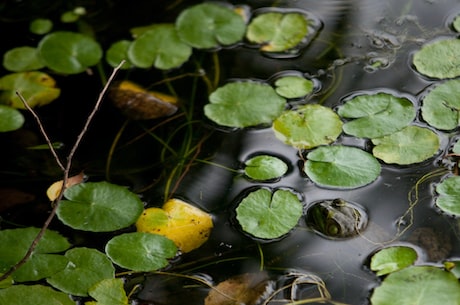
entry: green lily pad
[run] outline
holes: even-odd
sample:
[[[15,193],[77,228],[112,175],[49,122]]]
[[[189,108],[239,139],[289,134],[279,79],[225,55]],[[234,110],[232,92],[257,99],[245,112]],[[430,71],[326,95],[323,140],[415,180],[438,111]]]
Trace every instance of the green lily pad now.
[[[379,276],[391,273],[402,269],[411,265],[416,261],[417,257],[417,253],[414,249],[410,247],[400,246],[394,246],[392,247],[388,247],[380,250],[372,256],[370,264],[370,269],[375,272]]]
[[[282,113],[286,104],[286,100],[278,95],[270,85],[263,83],[246,81],[248,82],[239,82],[229,83],[219,88],[209,96],[210,103],[204,106],[204,112],[207,117],[216,123],[223,126],[239,128],[271,123],[277,117]]]
[[[42,69],[45,66],[38,54],[37,49],[32,47],[25,46],[23,47],[17,47],[10,50],[5,53],[3,59],[3,65],[7,70],[15,72],[19,72]]]
[[[332,109],[316,104],[307,104],[296,109],[283,112],[279,117],[274,120],[272,127],[277,138],[289,145],[302,149],[309,149],[317,146],[329,144],[336,140],[342,131],[342,122],[336,113]]]
[[[38,51],[43,61],[47,67],[57,72],[67,74],[77,74],[83,72],[89,67],[97,64],[102,57],[103,53],[99,44],[88,36],[79,33],[59,31],[61,32],[54,32],[45,36],[38,44]]]
[[[423,119],[430,125],[438,129],[445,130],[450,130],[455,128],[460,125],[460,117],[459,113],[460,109],[460,80],[456,79],[457,80],[449,80],[435,87],[423,98],[423,102],[421,110]]]
[[[0,132],[6,132],[15,130],[21,128],[24,123],[25,119],[23,115],[18,110],[8,106],[2,105],[0,105]]]
[[[453,275],[459,279],[460,279],[460,260],[448,260],[450,261],[445,261],[444,264],[445,269],[452,273]]]
[[[129,305],[128,298],[124,289],[124,284],[122,279],[105,279],[95,284],[89,291],[89,295],[98,302],[86,302],[85,305]]]
[[[132,67],[133,66],[129,61],[127,58],[127,52],[131,44],[131,41],[125,40],[121,40],[112,44],[109,48],[106,53],[106,60],[109,65],[113,67],[117,67],[121,62],[123,60],[125,60],[125,62],[121,67],[121,69],[128,69]]]
[[[258,189],[251,192],[241,201],[236,209],[236,217],[243,230],[255,237],[265,239],[273,239],[278,238],[286,234],[296,226],[303,212],[303,206],[296,194],[290,191],[280,189],[273,192],[267,189]]]
[[[59,97],[60,93],[60,89],[56,87],[56,83],[54,79],[47,74],[40,72],[32,71],[34,72],[25,72],[8,74],[0,78],[0,103],[5,104],[18,109],[26,109],[23,103],[17,95],[16,92],[20,92],[27,102],[30,107],[42,106],[50,103]]]
[[[381,285],[375,289],[371,297],[371,301],[372,305],[389,305],[400,304],[423,305],[441,304],[446,305],[460,305],[460,283],[456,277],[451,273],[436,267],[428,266],[411,266],[396,272],[392,273],[386,277]]]
[[[261,51],[270,52],[280,52],[288,50],[297,46],[303,41],[308,33],[308,22],[305,15],[298,13],[269,12],[261,14],[253,19],[248,26],[246,34],[247,39],[251,42],[259,44],[262,44]]]
[[[348,101],[343,105],[339,107],[337,112],[341,117],[354,120],[347,122],[343,125],[344,132],[354,136],[366,138],[376,138],[393,133],[407,126],[414,120],[416,113],[414,106],[411,101],[405,98],[399,97],[386,93],[379,93],[375,94],[365,94],[356,96]]]
[[[440,195],[436,200],[436,204],[439,208],[445,212],[456,216],[460,216],[460,176],[453,176],[447,178],[436,186],[436,192]]]
[[[454,20],[452,25],[455,31],[460,32],[460,16],[456,16],[454,19]]]
[[[192,47],[200,49],[213,48],[222,45],[230,45],[240,41],[243,37],[246,29],[246,25],[244,19],[232,9],[228,7],[214,3],[208,2],[192,6],[182,11],[176,20],[176,28],[181,39]]]
[[[75,302],[65,293],[56,291],[51,288],[40,285],[17,285],[4,289],[0,289],[0,304],[17,305],[49,305],[53,304],[66,305],[75,305]]]
[[[358,148],[338,145],[334,146],[323,146],[315,149],[306,155],[307,161],[304,167],[304,171],[312,181],[320,186],[335,188],[357,188],[368,184],[372,182],[380,175],[381,167],[379,162],[370,154]]]
[[[83,183],[75,185],[67,189],[64,194],[68,200],[61,201],[57,213],[58,218],[65,224],[73,228],[86,231],[103,232],[113,231],[127,227],[134,224],[143,211],[143,204],[137,195],[123,187],[105,182],[96,182],[94,183]]]
[[[300,76],[294,76],[285,76],[278,78],[275,82],[275,91],[281,96],[287,98],[298,98],[311,94],[314,88],[314,84],[313,81]]]
[[[66,267],[66,268],[48,278],[47,282],[54,287],[66,293],[78,296],[88,296],[88,290],[95,284],[105,279],[112,279],[115,275],[115,270],[111,262],[107,256],[95,249],[83,248],[74,248],[64,253],[69,262]]]
[[[42,238],[39,242],[37,247],[28,261],[13,273],[13,279],[17,282],[35,281],[49,276],[63,269],[66,265],[68,261],[64,256],[55,254],[67,250],[70,246],[69,242],[57,232],[47,230]],[[14,229],[0,230],[0,243],[2,250],[0,253],[0,272],[4,272],[22,259],[26,253],[32,242],[39,232],[38,228],[29,227],[29,228]]]
[[[39,35],[43,35],[48,33],[52,30],[53,24],[53,23],[50,19],[42,18],[38,18],[33,20],[32,20],[30,24],[29,29],[32,33]]]
[[[254,180],[264,181],[273,179],[278,178],[282,176],[287,172],[288,168],[287,164],[282,160],[276,157],[268,155],[259,155],[254,157],[253,157],[246,161],[244,170],[246,175],[250,178]]]
[[[404,165],[422,162],[435,155],[438,151],[440,147],[440,141],[438,135],[429,129],[416,126],[410,126],[390,135],[379,138],[372,139],[372,143],[376,146],[373,149],[374,156],[389,164],[397,164]]]
[[[177,252],[177,247],[173,241],[161,235],[138,232],[128,233],[116,236],[107,243],[105,250],[110,259],[116,264],[123,268],[135,271],[143,271],[145,272],[157,270],[161,268],[166,267],[169,263],[168,259],[173,258]]]
[[[460,40],[455,38],[437,40],[427,44],[414,54],[413,63],[418,72],[429,77],[442,79],[460,77]]]
[[[192,52],[192,48],[180,40],[176,30],[173,24],[160,24],[144,32],[135,40],[131,44],[128,49],[127,54],[128,58],[133,65],[142,68],[149,68],[153,66],[164,70],[178,67],[188,60]]]

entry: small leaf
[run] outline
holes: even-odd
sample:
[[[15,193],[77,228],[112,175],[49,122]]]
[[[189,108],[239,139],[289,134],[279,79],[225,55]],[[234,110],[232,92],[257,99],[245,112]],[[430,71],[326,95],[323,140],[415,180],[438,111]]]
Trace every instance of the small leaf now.
[[[453,176],[447,178],[436,186],[436,192],[440,195],[436,200],[436,205],[443,211],[451,215],[460,216],[460,176]]]
[[[59,97],[60,93],[60,89],[56,87],[56,81],[46,73],[32,71],[34,72],[28,72],[14,73],[3,76],[0,80],[0,103],[5,104],[18,109],[26,109],[23,103],[17,95],[16,92],[20,92],[30,107],[42,106],[50,103]]]
[[[423,128],[418,126],[408,126],[400,131],[380,138],[372,139],[372,143],[376,146],[373,149],[374,156],[389,164],[397,164],[404,165],[422,162],[436,154],[439,149],[440,141],[436,133],[427,128]]]
[[[136,222],[136,227],[139,232],[146,232],[163,235],[172,240],[182,252],[187,253],[199,247],[208,240],[213,224],[211,216],[205,212],[185,202],[178,199],[170,199],[163,205],[162,209],[158,208],[149,208],[145,210]]]
[[[387,276],[379,287],[375,288],[371,298],[372,305],[388,305],[401,304],[424,305],[442,304],[445,305],[460,305],[460,283],[456,277],[451,273],[436,267],[430,266],[411,266],[396,272],[392,273]]]
[[[411,101],[405,98],[399,97],[386,93],[379,93],[375,94],[365,94],[359,95],[349,100],[343,105],[338,108],[338,114],[342,117],[353,120],[344,124],[343,129],[346,133],[354,136],[366,138],[375,138],[390,134],[402,129],[412,122],[416,114],[415,109]]]
[[[288,168],[287,164],[282,160],[276,157],[268,155],[260,155],[251,158],[245,162],[245,166],[244,170],[246,175],[250,178],[255,180],[264,181],[273,179],[278,178],[282,176],[287,172]]]
[[[124,288],[124,284],[122,279],[106,279],[99,282],[92,286],[89,291],[89,295],[97,301],[92,304],[102,305],[128,305],[129,301]]]
[[[75,305],[75,302],[65,293],[59,292],[47,287],[40,285],[17,285],[4,289],[0,289],[0,304],[17,305],[49,305],[53,304],[60,305]]]
[[[307,161],[305,164],[304,171],[313,182],[321,186],[336,188],[357,188],[368,184],[372,182],[380,175],[381,167],[378,161],[370,154],[358,148],[345,146],[335,145],[337,146],[323,146],[316,149],[307,154]]]
[[[31,32],[38,35],[42,35],[47,33],[50,32],[53,26],[53,22],[49,19],[42,18],[38,18],[31,21],[29,28]]]
[[[336,140],[342,131],[342,122],[335,112],[330,108],[315,104],[307,104],[293,110],[286,111],[274,120],[272,127],[277,138],[289,145],[302,149],[309,149],[321,145],[329,144]]]
[[[55,182],[47,189],[46,193],[48,198],[52,201],[54,201],[58,196],[61,191],[63,183],[63,179],[59,181]],[[85,177],[83,172],[80,173],[80,174],[70,177],[67,180],[66,186],[67,188],[76,184],[83,182]]]
[[[63,32],[54,32],[45,36],[39,43],[38,48],[39,53],[45,64],[49,68],[57,72],[67,74],[77,74],[83,72],[89,67],[97,64],[102,57],[103,53],[99,44],[88,36],[78,33],[61,31]]]
[[[128,58],[133,65],[142,68],[149,68],[153,66],[159,69],[165,70],[175,68],[180,66],[188,60],[192,52],[192,48],[180,40],[173,24],[160,24],[146,31],[130,44],[127,53]]]
[[[267,84],[263,83],[246,81],[248,82],[239,82],[229,83],[219,88],[209,96],[210,103],[204,106],[204,111],[206,116],[213,121],[220,125],[239,128],[271,123],[275,118],[281,114],[286,104],[286,100],[276,94],[273,88]]]
[[[97,232],[109,232],[127,227],[135,223],[143,210],[143,204],[137,195],[123,187],[105,182],[95,182],[91,183],[83,183],[77,184],[67,189],[64,194],[68,200],[61,201],[57,213],[59,219],[65,224],[75,229]]]
[[[113,262],[123,268],[135,271],[142,271],[147,272],[156,270],[165,267],[169,264],[168,259],[173,258],[177,252],[177,248],[174,243],[174,242],[161,235],[139,232],[135,232],[133,233],[126,233],[112,238],[106,245],[106,253]]]
[[[106,255],[95,249],[83,248],[74,248],[67,251],[65,255],[69,262],[66,267],[66,268],[48,278],[47,282],[54,287],[62,291],[73,295],[82,296],[87,296],[90,287],[102,280],[112,278],[115,276],[115,270],[111,262]]]
[[[460,80],[456,79],[457,80],[449,80],[441,84],[437,85],[423,98],[423,102],[421,110],[423,119],[429,124],[437,129],[446,130],[450,130],[455,128],[460,125]]]
[[[370,264],[370,269],[375,272],[379,276],[385,275],[402,269],[411,265],[416,261],[417,257],[417,253],[414,249],[410,247],[400,246],[394,246],[392,247],[388,247],[380,250],[372,256]]]
[[[112,44],[106,52],[106,60],[109,65],[113,67],[117,67],[124,59],[125,63],[121,66],[121,69],[128,69],[132,67],[133,65],[129,61],[127,57],[127,52],[131,44],[131,41],[125,40],[121,40]]]
[[[44,64],[41,59],[37,52],[36,48],[24,46],[25,47],[17,47],[10,50],[5,53],[3,59],[3,65],[7,70],[15,72],[21,72],[40,69],[44,67]]]
[[[415,53],[413,58],[413,62],[418,72],[429,77],[438,78],[440,79],[453,78],[460,76],[460,40],[455,38],[450,38],[448,39],[437,40],[423,46],[420,50]]]
[[[275,89],[278,94],[283,97],[288,98],[299,98],[305,96],[309,94],[313,91],[314,87],[314,83],[310,80],[303,77],[297,76],[283,76],[275,81]]]
[[[273,192],[267,189],[258,189],[251,192],[245,197],[241,201],[236,209],[236,217],[243,230],[257,238],[268,239],[273,239],[278,238],[286,234],[296,226],[303,211],[303,207],[297,195],[287,190],[277,190]]]
[[[21,128],[24,123],[25,119],[23,115],[18,110],[8,106],[2,105],[0,105],[0,132],[6,132],[16,130],[20,128]]]
[[[244,19],[240,15],[230,8],[216,3],[208,2],[192,6],[182,11],[176,20],[176,28],[181,39],[192,47],[200,49],[213,48],[222,45],[228,45],[233,44],[239,41],[243,38],[246,29],[246,25]]]

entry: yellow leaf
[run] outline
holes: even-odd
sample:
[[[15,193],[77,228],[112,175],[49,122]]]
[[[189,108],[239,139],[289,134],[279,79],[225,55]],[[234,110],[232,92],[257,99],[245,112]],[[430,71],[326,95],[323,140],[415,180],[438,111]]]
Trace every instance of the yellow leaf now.
[[[178,199],[171,199],[166,202],[162,208],[149,208],[144,211],[136,223],[137,231],[158,234],[162,235],[174,241],[177,247],[184,253],[189,252],[199,247],[208,240],[213,225],[212,218],[209,214],[185,202]]]
[[[47,189],[46,193],[48,198],[52,201],[54,201],[58,196],[62,188],[63,183],[63,179],[59,181],[55,182]],[[67,179],[66,187],[69,187],[76,184],[83,182],[84,178],[84,173],[82,172],[77,175],[71,177]]]

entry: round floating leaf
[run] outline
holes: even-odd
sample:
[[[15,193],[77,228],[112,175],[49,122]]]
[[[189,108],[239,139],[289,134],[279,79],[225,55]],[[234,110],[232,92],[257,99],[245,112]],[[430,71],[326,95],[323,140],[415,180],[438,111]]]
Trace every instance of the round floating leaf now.
[[[379,162],[370,154],[360,149],[354,147],[342,146],[339,145],[335,146],[326,146],[320,147],[312,151],[306,156],[307,160],[304,167],[304,171],[310,178],[313,182],[321,186],[337,188],[357,188],[368,184],[372,182],[380,175],[381,167]]]
[[[5,132],[15,130],[21,128],[25,120],[23,115],[17,110],[8,106],[2,105],[0,105],[0,132]]]
[[[245,166],[244,170],[246,175],[247,176],[252,179],[262,181],[269,180],[281,177],[287,172],[288,168],[287,164],[282,160],[276,157],[268,155],[260,155],[251,158],[245,162]]]
[[[252,20],[248,26],[246,36],[248,40],[255,43],[262,44],[261,50],[268,52],[280,52],[288,50],[296,46],[302,42],[308,33],[308,22],[305,15],[298,13],[291,13],[271,12],[267,13],[261,14]]]
[[[200,49],[217,47],[220,45],[228,45],[233,44],[239,41],[243,38],[246,28],[245,20],[238,14],[230,8],[219,4],[209,2],[193,6],[183,11],[176,20],[176,27],[179,35],[182,40],[191,46]]]
[[[422,162],[436,154],[439,149],[440,143],[438,135],[429,129],[416,126],[409,126],[397,132],[380,138],[372,139],[372,143],[376,146],[373,149],[374,156],[389,164],[397,164],[404,165]]]
[[[303,77],[297,76],[283,76],[275,81],[275,89],[278,94],[283,97],[288,98],[299,98],[305,96],[313,91],[314,85],[313,81],[310,80]]]
[[[106,253],[113,262],[121,267],[135,271],[142,271],[146,272],[156,270],[165,267],[169,264],[168,259],[173,258],[177,252],[177,248],[173,241],[161,235],[141,232],[135,232],[133,233],[128,233],[116,236],[109,241],[106,246]]]
[[[135,40],[131,44],[128,49],[127,54],[128,58],[133,65],[142,68],[149,68],[153,66],[164,70],[178,67],[188,60],[192,52],[191,47],[181,41],[178,36],[175,28],[173,24],[162,24],[156,26],[151,29],[144,32]]]
[[[438,40],[425,45],[418,51],[414,54],[413,61],[416,68],[420,73],[430,77],[442,79],[460,76],[460,39],[451,38],[449,39]]]
[[[68,261],[64,256],[49,253],[58,253],[67,250],[70,246],[69,242],[63,237],[56,232],[47,230],[31,257],[27,262],[13,273],[14,280],[18,282],[31,281],[38,280],[49,276],[63,269],[66,265]],[[2,248],[0,252],[0,273],[5,271],[22,259],[26,253],[32,242],[38,234],[40,229],[31,227],[27,228],[0,230],[0,244]]]
[[[75,302],[65,293],[56,291],[51,288],[40,285],[17,285],[4,289],[0,289],[0,304],[17,305],[49,305],[53,304],[66,305],[75,305]]]
[[[286,104],[286,100],[279,96],[272,87],[265,83],[253,82],[235,82],[224,85],[209,95],[210,104],[205,105],[204,110],[205,115],[210,119],[220,125],[239,128],[271,123],[277,117],[282,113]]]
[[[109,279],[115,277],[115,270],[111,262],[106,255],[95,249],[83,248],[74,248],[67,251],[65,255],[69,262],[65,269],[53,275],[47,279],[47,282],[57,289],[70,294],[80,296],[88,296],[88,290],[95,284],[105,279]]]
[[[15,72],[19,72],[42,69],[44,65],[39,56],[36,48],[24,46],[25,47],[20,47],[14,48],[8,51],[4,54],[3,61],[3,65],[7,70]]]
[[[91,302],[86,302],[85,305],[129,305],[128,298],[124,289],[124,284],[122,279],[116,278],[118,279],[106,279],[99,282],[90,288],[89,295],[97,301],[93,303]]]
[[[417,253],[412,247],[399,246],[385,248],[380,250],[371,257],[370,267],[372,271],[376,272],[377,275],[380,276],[400,270],[411,265],[416,261],[417,257]]]
[[[390,305],[401,304],[424,305],[440,304],[447,305],[460,305],[460,283],[456,277],[451,273],[436,267],[428,266],[412,266],[393,273],[386,277],[381,285],[375,289],[371,297],[371,301],[372,305]]]
[[[297,225],[298,221],[302,214],[303,207],[297,195],[287,190],[277,190],[273,192],[267,189],[259,189],[249,193],[239,204],[236,210],[236,218],[244,231],[258,238],[267,239],[273,239],[278,238],[286,234]]]
[[[118,230],[129,226],[135,223],[143,210],[143,204],[137,195],[123,187],[105,182],[97,182],[95,183],[83,183],[72,186],[65,191],[65,196],[68,200],[61,201],[57,213],[60,220],[65,224],[75,229],[87,231],[102,232]]]
[[[29,28],[31,32],[38,35],[42,35],[47,33],[50,32],[53,26],[53,22],[49,19],[42,18],[38,18],[31,21]]]
[[[71,32],[54,32],[47,35],[39,42],[38,51],[46,66],[54,71],[67,74],[75,74],[83,72],[89,67],[97,64],[102,57],[103,53],[99,44],[88,36],[79,33]]]
[[[449,214],[460,216],[460,176],[453,176],[447,178],[442,182],[436,186],[436,191],[440,195],[436,200],[436,204],[440,209]]]
[[[308,104],[293,110],[286,111],[276,118],[272,127],[277,138],[289,145],[302,149],[309,149],[321,145],[328,144],[336,140],[342,131],[342,122],[335,112],[330,108],[315,104]]]
[[[199,247],[208,240],[213,225],[212,218],[209,214],[185,202],[178,199],[170,199],[164,204],[162,208],[149,208],[145,210],[136,222],[136,227],[139,232],[146,232],[158,234],[165,236],[173,241],[182,252],[187,253]]]
[[[427,94],[424,98],[421,110],[423,119],[429,124],[437,129],[446,130],[450,130],[456,128],[460,123],[460,117],[459,113],[460,109],[460,80],[456,79],[457,80],[450,80],[438,85]]]
[[[125,40],[121,40],[112,44],[109,48],[106,53],[106,60],[109,65],[113,67],[117,67],[124,59],[125,63],[121,66],[121,69],[128,69],[132,67],[132,64],[128,61],[127,56],[127,52],[131,44],[131,41]]]
[[[460,16],[456,16],[454,20],[452,25],[455,30],[455,31],[460,32]]]
[[[18,109],[26,109],[23,103],[17,95],[16,92],[20,92],[27,102],[30,107],[42,106],[48,104],[60,96],[60,89],[55,87],[56,83],[54,79],[45,73],[32,71],[34,72],[25,72],[9,74],[0,78],[0,103],[5,104]]]
[[[347,101],[344,105],[340,106],[337,112],[342,117],[353,120],[344,124],[343,129],[346,133],[354,136],[366,138],[375,138],[390,134],[402,129],[411,123],[415,117],[416,113],[414,106],[408,99],[396,96],[386,93],[379,93],[375,94],[369,94],[359,95]]]

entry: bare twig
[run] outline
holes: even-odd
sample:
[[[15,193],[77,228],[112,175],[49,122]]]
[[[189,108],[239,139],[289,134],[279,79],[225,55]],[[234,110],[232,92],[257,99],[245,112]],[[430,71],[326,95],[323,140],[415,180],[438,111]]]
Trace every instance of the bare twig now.
[[[55,157],[57,160],[64,172],[63,175],[63,180],[62,187],[57,197],[53,202],[53,209],[35,238],[32,242],[24,257],[1,276],[0,277],[0,281],[4,280],[20,267],[26,263],[33,253],[39,242],[45,233],[56,213],[65,190],[71,167],[73,157],[82,139],[86,133],[90,124],[98,109],[108,88],[113,80],[118,71],[124,63],[123,60],[118,66],[114,68],[111,75],[103,88],[93,109],[86,121],[84,126],[67,157],[67,162],[65,167],[60,163],[56,153]],[[47,140],[48,144],[51,148],[51,143],[40,121],[34,112],[32,111],[33,115],[35,116],[40,127],[40,130]],[[26,101],[22,98],[23,102],[30,111]]]

